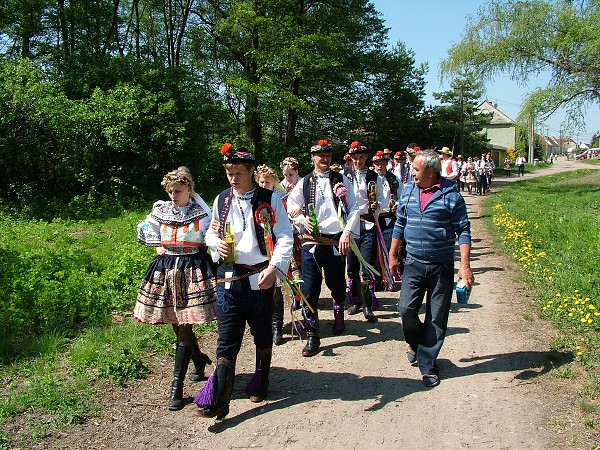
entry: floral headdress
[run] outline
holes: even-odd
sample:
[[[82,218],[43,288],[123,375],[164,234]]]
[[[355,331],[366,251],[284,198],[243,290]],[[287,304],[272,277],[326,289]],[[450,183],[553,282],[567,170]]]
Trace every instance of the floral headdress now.
[[[271,178],[277,179],[278,182],[278,177],[275,171],[266,165],[259,165],[256,169],[254,173],[255,177],[258,179],[261,175],[265,175]]]
[[[312,146],[310,151],[313,153],[332,152],[333,150],[331,146],[328,141],[329,140],[321,139],[323,140],[319,140],[317,144]]]
[[[369,152],[366,146],[362,144],[358,141],[353,141],[350,145],[350,147],[348,152],[350,155]]]
[[[291,169],[298,170],[300,165],[297,159],[296,159],[292,157],[286,157],[280,164],[280,168],[284,171],[286,167],[290,167]]]
[[[379,150],[381,151],[377,151],[375,155],[372,157],[372,161],[374,162],[379,161],[384,161],[389,160],[389,155],[385,153],[386,152]]]
[[[394,156],[394,159],[397,160],[402,160],[407,159],[402,151],[397,151]]]
[[[223,156],[223,164],[246,163],[253,163],[255,162],[252,154],[244,147],[238,147],[234,149],[230,143],[226,143],[221,147],[220,151]]]
[[[169,184],[174,183],[178,183],[189,187],[191,186],[191,182],[189,178],[181,174],[177,173],[178,174],[166,174],[161,182],[161,186],[164,188],[168,186]]]

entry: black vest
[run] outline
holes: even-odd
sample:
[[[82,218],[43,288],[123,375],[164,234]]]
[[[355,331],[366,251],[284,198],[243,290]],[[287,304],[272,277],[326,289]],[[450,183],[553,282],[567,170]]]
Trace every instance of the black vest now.
[[[397,202],[398,200],[398,191],[400,183],[396,175],[389,171],[386,171],[385,176],[387,181],[390,186],[390,190],[391,192],[394,196]]]
[[[304,215],[308,217],[308,203],[315,203],[315,198],[316,180],[313,172],[312,172],[303,178],[303,182],[304,210]],[[333,195],[334,202],[336,209],[338,208],[340,199],[335,195],[333,187],[338,183],[341,182],[343,183],[343,175],[333,170],[329,170],[329,180],[331,188]]]
[[[255,233],[259,246],[260,250],[263,255],[267,255],[267,249],[262,225],[256,222],[255,216],[258,206],[264,203],[271,205],[271,202],[273,191],[257,186],[251,200],[252,208],[252,219],[248,218],[248,223],[254,222],[254,227]],[[231,206],[231,202],[233,193],[233,187],[220,193],[218,199],[219,223],[219,234],[222,238],[224,235],[225,226]],[[272,237],[275,243],[275,236]]]
[[[377,178],[378,176],[376,172],[370,169],[367,169],[366,178],[367,187],[371,181],[375,183],[377,182]],[[355,171],[352,169],[345,169],[344,171],[344,175],[346,175],[353,184],[355,179],[354,175]]]

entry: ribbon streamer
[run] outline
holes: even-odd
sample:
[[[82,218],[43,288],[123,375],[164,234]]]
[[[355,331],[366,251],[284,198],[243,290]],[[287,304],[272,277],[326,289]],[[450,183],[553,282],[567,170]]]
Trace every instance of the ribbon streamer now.
[[[393,290],[395,287],[395,282],[390,270],[389,265],[389,260],[387,248],[385,242],[381,228],[379,222],[379,213],[374,211],[374,221],[376,232],[377,239],[378,259],[381,268],[383,273],[383,280],[388,288]]]

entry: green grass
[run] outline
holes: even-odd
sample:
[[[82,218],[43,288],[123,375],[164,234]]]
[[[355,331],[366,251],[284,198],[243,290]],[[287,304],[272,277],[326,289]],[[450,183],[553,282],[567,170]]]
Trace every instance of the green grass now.
[[[147,211],[125,211],[120,217],[90,221],[67,221],[58,219],[48,222],[27,219],[0,212],[0,260],[4,270],[0,272],[0,284],[3,294],[0,310],[3,322],[0,332],[0,382],[2,389],[0,400],[0,429],[21,417],[27,417],[28,430],[20,433],[22,439],[38,442],[50,433],[87,420],[98,415],[101,391],[109,383],[125,387],[131,380],[144,378],[150,369],[152,357],[164,357],[171,352],[175,337],[170,325],[152,326],[135,322],[131,317],[137,291],[143,274],[155,251],[136,243],[136,224],[146,216]],[[0,449],[22,446],[10,432],[4,430],[0,435]],[[217,329],[214,323],[194,326],[197,335]]]
[[[600,359],[600,281],[598,277],[600,270],[600,170],[589,169],[536,178],[506,186],[496,195],[485,200],[483,214],[499,251],[506,252],[519,266],[521,279],[534,295],[534,301],[542,317],[552,321],[561,334],[550,342],[552,350],[573,354],[574,362],[553,372],[556,377],[567,378],[583,377],[580,395],[588,399],[597,399],[600,388],[599,369]]]

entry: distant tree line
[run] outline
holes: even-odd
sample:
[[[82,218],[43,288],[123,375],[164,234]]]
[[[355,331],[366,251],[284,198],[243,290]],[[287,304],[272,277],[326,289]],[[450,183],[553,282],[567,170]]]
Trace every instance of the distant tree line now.
[[[0,190],[2,197],[34,212],[41,209],[57,214],[67,210],[76,216],[78,210],[104,202],[125,206],[129,200],[156,197],[157,184],[166,170],[186,163],[200,180],[199,191],[211,193],[224,182],[218,149],[224,141],[253,148],[258,161],[274,164],[289,154],[298,157],[308,171],[308,148],[315,139],[327,138],[334,143],[336,160],[340,160],[350,140],[359,139],[375,150],[387,147],[395,151],[416,140],[423,147],[457,146],[461,114],[466,147],[474,155],[487,148],[486,139],[477,133],[482,119],[473,114],[478,90],[459,100],[457,90],[439,94],[448,105],[427,108],[424,103],[426,65],[416,65],[414,53],[401,42],[391,47],[387,45],[387,30],[379,13],[368,0],[5,0],[0,7]],[[470,85],[478,85],[471,75]]]

